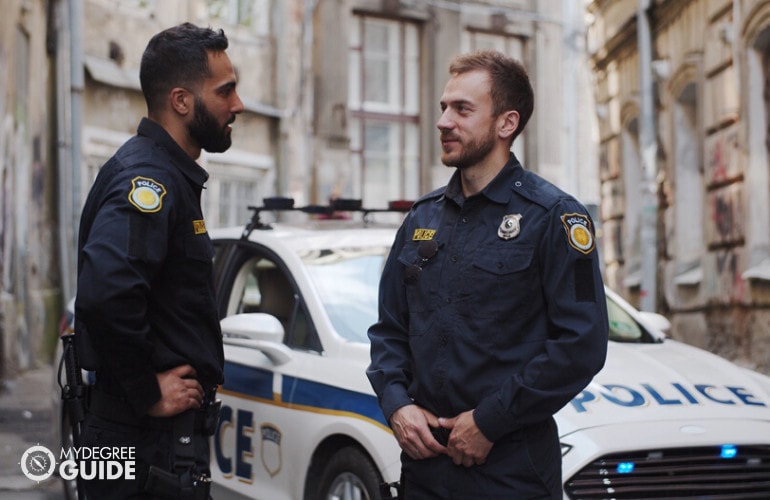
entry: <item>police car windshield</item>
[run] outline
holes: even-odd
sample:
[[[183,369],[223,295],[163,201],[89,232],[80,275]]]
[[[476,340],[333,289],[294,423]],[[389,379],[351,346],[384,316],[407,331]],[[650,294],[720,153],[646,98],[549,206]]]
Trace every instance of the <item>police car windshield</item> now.
[[[377,302],[379,281],[388,247],[362,247],[360,248],[340,248],[308,251],[300,254],[334,328],[339,335],[349,341],[368,343],[367,330],[377,319]]]
[[[607,296],[609,324],[609,336],[610,340],[620,342],[647,343],[655,342],[654,337],[630,314],[608,296]]]

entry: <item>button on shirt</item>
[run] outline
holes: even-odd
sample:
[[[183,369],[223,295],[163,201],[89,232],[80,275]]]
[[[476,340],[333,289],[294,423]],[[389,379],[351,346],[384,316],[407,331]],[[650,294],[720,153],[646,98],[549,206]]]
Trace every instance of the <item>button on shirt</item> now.
[[[521,428],[546,420],[582,390],[605,362],[608,333],[607,307],[590,217],[582,204],[536,175],[523,169],[514,156],[481,193],[465,199],[457,171],[446,187],[419,199],[399,230],[381,278],[379,321],[370,328],[371,364],[367,371],[387,420],[399,408],[413,402],[444,418],[474,409],[475,422],[486,437],[494,441]],[[435,255],[427,256],[422,241],[436,241]]]
[[[159,124],[143,118],[136,134],[101,168],[82,213],[79,242],[78,287],[76,302],[76,332],[85,331],[98,360],[97,383],[127,400],[140,417],[161,397],[156,373],[184,364],[191,364],[205,389],[215,387],[222,379],[224,357],[213,284],[213,246],[206,229],[200,205],[200,195],[209,174],[184,152]]]

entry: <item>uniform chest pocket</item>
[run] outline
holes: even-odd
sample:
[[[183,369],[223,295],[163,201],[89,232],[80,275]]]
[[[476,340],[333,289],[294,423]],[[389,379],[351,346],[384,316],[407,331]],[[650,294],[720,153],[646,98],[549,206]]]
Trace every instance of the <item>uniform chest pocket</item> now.
[[[519,272],[527,269],[531,266],[534,251],[533,247],[526,246],[502,249],[494,246],[480,248],[477,256],[472,263],[474,267],[493,274],[501,276]]]
[[[488,331],[499,327],[495,322],[509,320],[509,315],[531,303],[532,295],[540,286],[537,273],[533,247],[500,244],[493,244],[479,247],[466,274],[458,284],[458,290],[456,306],[458,311],[463,317],[471,318],[478,331]]]
[[[202,235],[186,236],[184,242],[184,250],[185,256],[191,259],[204,262],[211,262],[214,256],[214,251],[213,244],[207,234]]]

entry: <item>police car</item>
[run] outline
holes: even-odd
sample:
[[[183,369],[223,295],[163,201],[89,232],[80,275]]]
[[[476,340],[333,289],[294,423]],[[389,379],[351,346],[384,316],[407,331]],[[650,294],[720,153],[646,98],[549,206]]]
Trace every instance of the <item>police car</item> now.
[[[367,328],[376,321],[379,277],[397,225],[376,223],[391,215],[364,209],[351,200],[341,200],[335,206],[294,208],[290,200],[273,199],[256,208],[249,226],[210,231],[216,248],[215,271],[225,349],[225,381],[219,393],[223,403],[219,424],[212,440],[211,466],[214,482],[213,498],[302,499],[380,499],[380,484],[398,481],[400,471],[399,449],[364,373],[369,361]],[[613,292],[607,289],[611,339],[606,365],[591,384],[557,414],[563,457],[564,498],[770,498],[770,378],[735,365],[705,351],[666,338],[667,321],[662,316],[637,311]],[[298,224],[266,223],[261,219],[275,208],[312,213],[311,220]],[[340,213],[355,220],[336,220]]]

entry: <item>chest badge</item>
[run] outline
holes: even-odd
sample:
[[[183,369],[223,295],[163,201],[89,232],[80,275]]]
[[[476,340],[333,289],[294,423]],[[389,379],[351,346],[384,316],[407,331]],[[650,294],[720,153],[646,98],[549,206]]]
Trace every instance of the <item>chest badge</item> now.
[[[510,214],[504,216],[502,221],[498,229],[498,236],[505,241],[516,237],[520,234],[520,219],[522,218],[522,214]]]

